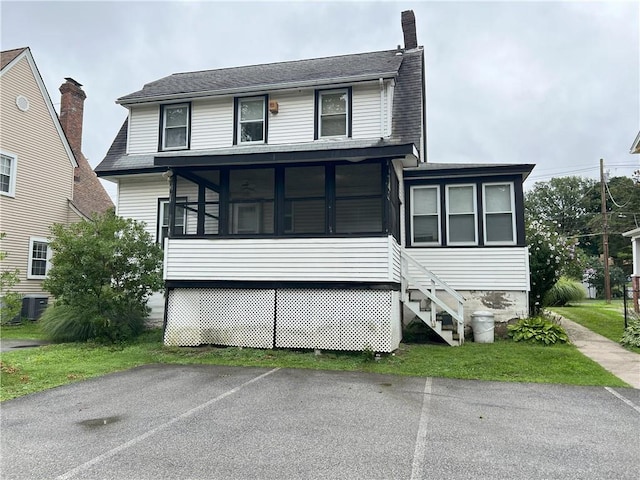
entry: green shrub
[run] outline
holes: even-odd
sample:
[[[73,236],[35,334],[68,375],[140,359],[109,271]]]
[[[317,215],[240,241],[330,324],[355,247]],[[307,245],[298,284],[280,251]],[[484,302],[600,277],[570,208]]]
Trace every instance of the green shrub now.
[[[548,306],[563,306],[568,303],[583,300],[586,296],[585,290],[580,282],[562,276],[549,291],[545,295],[543,299],[543,305]]]
[[[19,276],[20,272],[18,269],[8,269],[2,268],[0,271],[0,323],[5,324],[12,322],[20,313],[22,304],[22,294],[10,290],[20,282]],[[0,262],[6,260],[8,253],[0,248]],[[2,242],[6,236],[5,232],[0,232],[0,242]]]
[[[55,342],[83,342],[89,340],[94,340],[105,343],[114,343],[127,341],[139,335],[144,330],[146,313],[133,304],[128,309],[120,308],[105,312],[99,312],[95,309],[82,308],[77,306],[58,303],[48,307],[43,313],[39,321],[42,330],[48,338]]]
[[[623,346],[640,347],[640,320],[632,320],[624,331],[622,338],[620,342]]]
[[[563,343],[568,343],[569,339],[564,329],[558,324],[550,320],[540,317],[536,317],[519,320],[516,324],[507,326],[509,336],[516,342],[521,341],[536,343],[542,343],[546,345],[554,344],[558,342]]]
[[[56,224],[52,227],[52,239],[50,245],[54,253],[44,288],[56,297],[56,305],[44,318],[45,330],[54,341],[80,341],[91,339],[106,342],[121,342],[142,333],[148,312],[147,302],[152,292],[162,289],[162,251],[141,223],[120,217],[110,211],[102,215],[67,226]]]

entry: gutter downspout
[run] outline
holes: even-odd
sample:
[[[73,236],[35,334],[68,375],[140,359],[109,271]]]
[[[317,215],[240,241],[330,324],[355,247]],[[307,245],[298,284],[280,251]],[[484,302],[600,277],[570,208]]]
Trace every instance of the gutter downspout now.
[[[380,136],[385,138],[386,130],[386,126],[384,121],[385,115],[384,106],[385,108],[384,95],[384,82],[382,77],[379,78],[380,96]]]

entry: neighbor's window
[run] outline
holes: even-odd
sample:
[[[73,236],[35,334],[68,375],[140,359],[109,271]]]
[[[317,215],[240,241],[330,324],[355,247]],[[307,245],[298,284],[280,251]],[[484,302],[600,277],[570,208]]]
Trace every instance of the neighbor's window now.
[[[178,105],[163,105],[163,135],[162,144],[163,150],[180,149],[188,148],[189,126],[189,104],[180,104]]]
[[[349,110],[349,89],[321,91],[318,94],[318,138],[329,137],[349,136],[348,128]]]
[[[510,183],[497,183],[495,184],[483,184],[483,191],[484,229],[484,238],[485,244],[499,243],[502,244],[510,244],[515,243],[515,230],[513,185]]]
[[[256,143],[264,143],[265,139],[265,105],[266,101],[265,97],[254,97],[252,98],[242,98],[238,99],[238,113],[237,111],[238,126],[237,130],[238,134],[237,144]]]
[[[446,187],[447,221],[447,243],[450,245],[473,245],[477,244],[477,228],[476,189],[475,185],[450,185]]]
[[[440,190],[438,186],[422,186],[411,188],[411,214],[412,222],[411,227],[412,245],[435,245],[440,244]]]
[[[16,171],[17,161],[17,156],[2,152],[0,155],[0,194],[13,197],[15,196]]]
[[[48,242],[46,238],[31,237],[29,244],[29,260],[27,278],[32,279],[38,279],[45,278],[50,267],[49,260],[50,259],[49,254]]]

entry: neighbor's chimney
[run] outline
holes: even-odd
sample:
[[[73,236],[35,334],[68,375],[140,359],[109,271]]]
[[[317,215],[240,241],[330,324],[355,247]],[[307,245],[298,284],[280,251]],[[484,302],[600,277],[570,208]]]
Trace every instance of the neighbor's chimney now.
[[[66,82],[61,85],[59,89],[62,95],[61,99],[60,116],[61,125],[68,140],[71,148],[75,156],[81,156],[83,116],[83,108],[86,95],[78,82],[71,78],[65,78]]]
[[[401,13],[401,20],[404,37],[405,49],[413,49],[418,47],[414,12],[412,10],[408,10]]]

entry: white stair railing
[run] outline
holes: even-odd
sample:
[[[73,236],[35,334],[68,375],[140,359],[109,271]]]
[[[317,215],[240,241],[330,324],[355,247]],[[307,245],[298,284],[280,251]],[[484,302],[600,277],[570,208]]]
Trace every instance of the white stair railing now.
[[[450,314],[455,323],[460,345],[464,340],[464,315],[463,310],[464,298],[448,284],[426,268],[404,250],[401,252],[402,272],[402,287],[404,295],[408,295],[408,290],[410,287],[418,290],[434,304]],[[457,308],[452,308],[440,298],[436,295],[438,291],[445,291],[456,303]],[[436,323],[436,309],[431,307],[431,324],[433,327]],[[411,269],[417,271],[417,275],[411,274]]]

